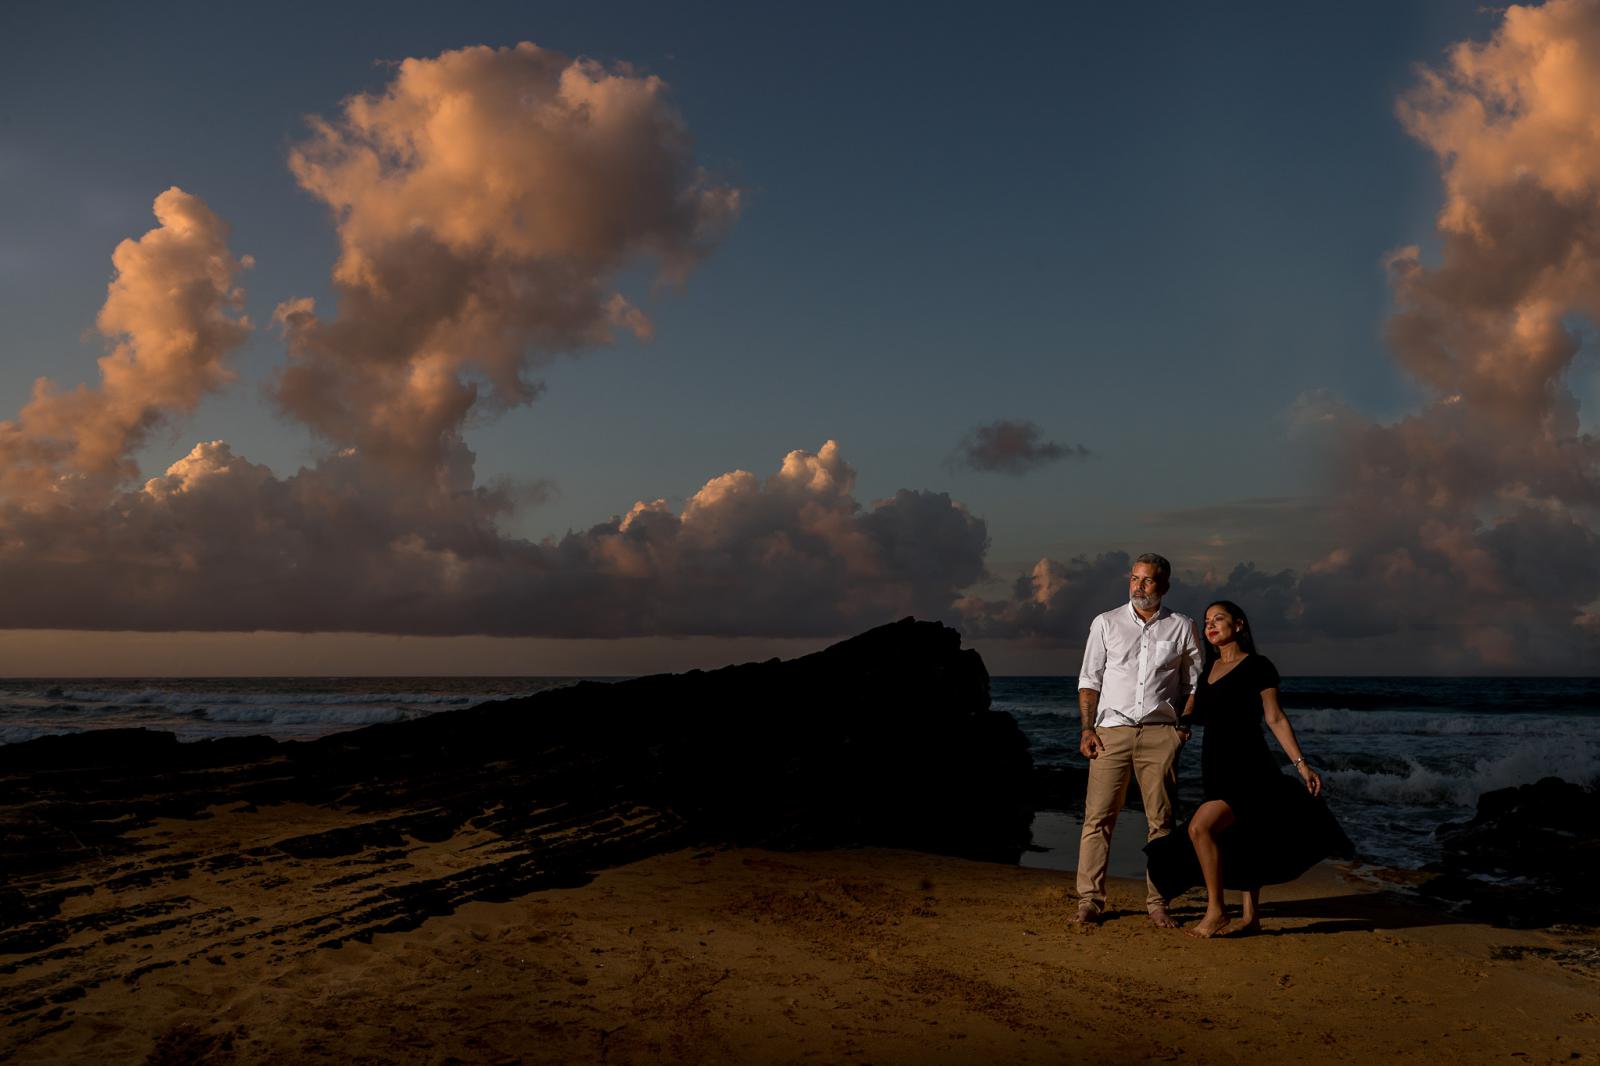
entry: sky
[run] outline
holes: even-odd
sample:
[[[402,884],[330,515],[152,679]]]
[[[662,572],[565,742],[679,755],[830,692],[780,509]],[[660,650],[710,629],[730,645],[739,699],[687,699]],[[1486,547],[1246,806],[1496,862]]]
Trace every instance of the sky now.
[[[1196,614],[1217,595],[1240,601],[1280,668],[1297,673],[1592,673],[1600,660],[1599,365],[1588,337],[1600,297],[1600,153],[1585,117],[1600,101],[1600,5],[1557,0],[1499,11],[1471,3],[984,5],[352,4],[324,7],[9,5],[0,26],[0,674],[626,674],[799,653],[907,613],[956,625],[996,673],[1073,673],[1090,617],[1123,601],[1130,557],[1157,550],[1175,563],[1172,606]]]

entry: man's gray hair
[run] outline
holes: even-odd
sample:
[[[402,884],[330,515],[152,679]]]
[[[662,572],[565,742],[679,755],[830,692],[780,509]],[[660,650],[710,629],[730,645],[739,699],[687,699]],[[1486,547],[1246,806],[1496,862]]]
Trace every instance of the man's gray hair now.
[[[1163,585],[1169,585],[1172,571],[1170,562],[1163,556],[1153,553],[1143,553],[1135,560],[1135,564],[1146,564],[1155,568],[1157,577]]]

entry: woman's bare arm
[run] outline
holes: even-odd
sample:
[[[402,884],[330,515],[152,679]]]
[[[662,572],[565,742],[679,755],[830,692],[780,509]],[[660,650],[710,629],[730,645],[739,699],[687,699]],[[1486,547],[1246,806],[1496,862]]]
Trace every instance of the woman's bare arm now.
[[[1299,746],[1292,727],[1280,704],[1278,688],[1272,687],[1262,690],[1261,695],[1265,720],[1281,747],[1294,763],[1296,769],[1312,795],[1318,795],[1321,790],[1321,778],[1307,763]]]

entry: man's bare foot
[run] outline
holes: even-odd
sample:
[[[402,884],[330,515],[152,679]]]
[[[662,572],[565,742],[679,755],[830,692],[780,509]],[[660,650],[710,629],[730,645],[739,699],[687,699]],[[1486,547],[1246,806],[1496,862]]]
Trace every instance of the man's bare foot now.
[[[1099,923],[1102,919],[1101,909],[1092,900],[1084,899],[1079,902],[1075,915],[1069,920],[1075,924],[1090,925]]]
[[[1225,914],[1212,915],[1208,913],[1197,923],[1186,930],[1188,935],[1198,938],[1211,938],[1216,936],[1229,926],[1230,920]]]
[[[1160,928],[1175,929],[1180,927],[1179,923],[1173,919],[1164,906],[1156,905],[1148,908],[1149,917],[1153,924]]]
[[[1259,920],[1255,918],[1251,918],[1228,932],[1227,936],[1231,938],[1245,937],[1261,933],[1261,926]]]

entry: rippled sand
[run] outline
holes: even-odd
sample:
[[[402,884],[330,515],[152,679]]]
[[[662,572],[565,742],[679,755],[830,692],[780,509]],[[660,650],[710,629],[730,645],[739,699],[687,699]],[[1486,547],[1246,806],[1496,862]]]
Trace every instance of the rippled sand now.
[[[1478,1061],[1579,1062],[1600,1058],[1600,985],[1592,930],[1506,931],[1457,921],[1323,870],[1268,895],[1264,936],[1203,942],[1151,927],[1140,910],[1141,884],[1115,882],[1112,918],[1095,929],[1069,926],[1071,874],[883,850],[790,853],[734,849],[672,852],[499,902],[472,902],[409,929],[341,940],[339,928],[377,929],[372,911],[395,892],[481,865],[488,841],[468,833],[432,842],[408,838],[373,862],[307,855],[252,880],[247,866],[206,866],[206,854],[248,854],[252,844],[328,829],[329,811],[284,804],[144,830],[145,858],[121,878],[82,882],[60,916],[121,915],[114,924],[82,922],[60,943],[0,955],[0,989],[10,1024],[0,1029],[0,1054],[21,1062],[960,1062],[1061,1062],[1103,1057],[1191,1062]],[[341,920],[363,907],[360,924]]]

